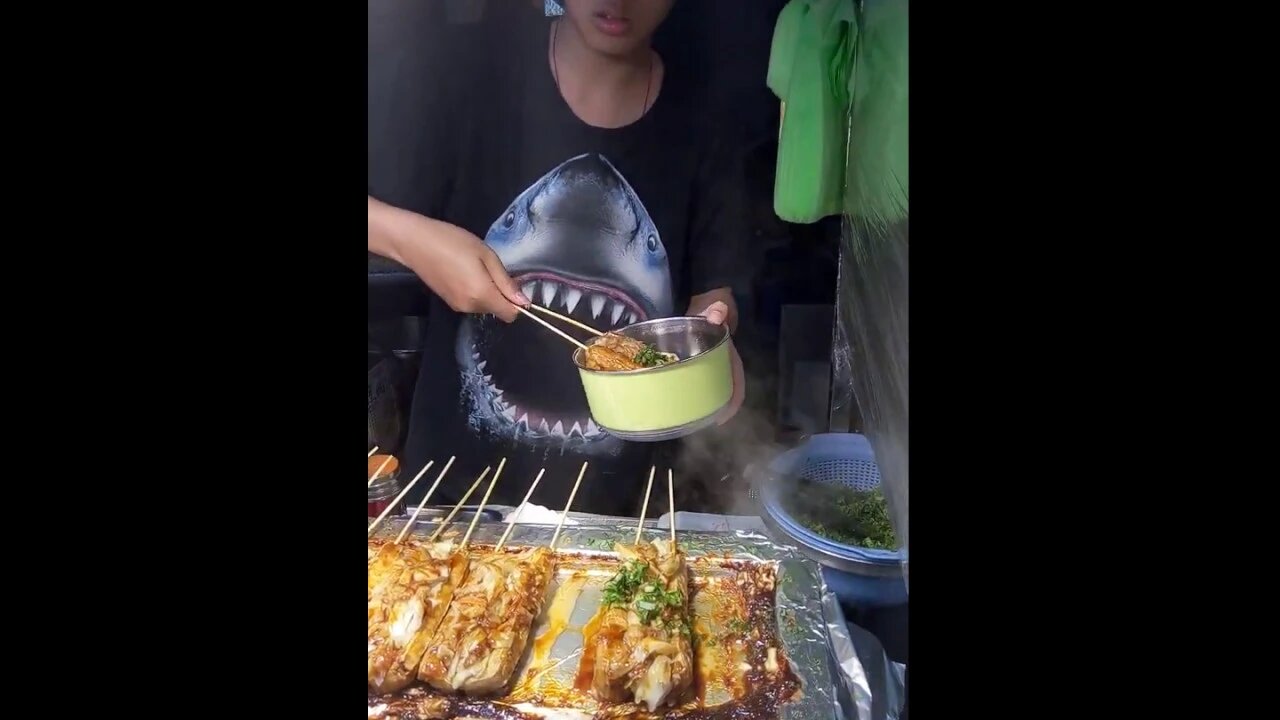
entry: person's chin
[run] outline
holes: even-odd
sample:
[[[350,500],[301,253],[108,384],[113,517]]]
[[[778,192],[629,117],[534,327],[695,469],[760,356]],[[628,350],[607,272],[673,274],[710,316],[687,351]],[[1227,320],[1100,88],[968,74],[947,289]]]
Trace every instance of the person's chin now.
[[[630,57],[639,51],[643,44],[640,40],[629,36],[612,36],[597,32],[592,32],[588,39],[588,43],[593,50],[601,54],[613,57]]]

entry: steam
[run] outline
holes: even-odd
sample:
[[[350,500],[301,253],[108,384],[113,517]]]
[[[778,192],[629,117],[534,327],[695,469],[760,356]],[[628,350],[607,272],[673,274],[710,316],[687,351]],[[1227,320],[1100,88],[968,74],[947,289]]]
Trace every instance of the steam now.
[[[734,515],[757,516],[762,514],[757,500],[751,497],[752,482],[775,456],[788,448],[775,440],[776,429],[773,418],[763,411],[749,407],[745,404],[728,423],[690,435],[681,441],[673,465],[676,480],[677,510],[696,511]],[[749,388],[753,379],[747,378]]]

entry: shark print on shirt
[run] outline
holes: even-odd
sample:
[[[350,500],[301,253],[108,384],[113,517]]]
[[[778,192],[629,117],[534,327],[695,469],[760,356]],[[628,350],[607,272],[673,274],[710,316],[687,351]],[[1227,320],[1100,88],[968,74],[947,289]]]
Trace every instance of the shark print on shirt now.
[[[630,184],[604,156],[586,153],[560,164],[522,192],[491,226],[483,241],[497,253],[511,277],[530,300],[604,332],[673,313],[673,288],[666,250],[651,218]],[[461,397],[471,430],[528,446],[593,455],[616,455],[622,444],[592,423],[568,342],[523,316],[510,326],[490,316],[466,316],[459,327],[456,354],[461,374]],[[573,328],[561,328],[581,337]]]

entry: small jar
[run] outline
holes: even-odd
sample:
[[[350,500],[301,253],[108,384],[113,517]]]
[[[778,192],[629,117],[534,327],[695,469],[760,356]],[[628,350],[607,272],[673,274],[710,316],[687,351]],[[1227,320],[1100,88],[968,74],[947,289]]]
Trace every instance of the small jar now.
[[[368,518],[376,518],[391,504],[402,489],[399,482],[398,467],[398,460],[392,456],[378,454],[369,458],[367,482],[390,456],[390,460],[382,469],[374,483],[368,485]]]

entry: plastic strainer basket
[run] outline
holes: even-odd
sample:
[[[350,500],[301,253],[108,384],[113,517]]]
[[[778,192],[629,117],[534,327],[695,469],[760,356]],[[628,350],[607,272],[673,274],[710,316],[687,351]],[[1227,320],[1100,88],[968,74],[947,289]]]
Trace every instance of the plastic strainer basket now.
[[[811,436],[805,443],[774,458],[769,464],[760,491],[764,520],[777,531],[793,539],[807,555],[824,565],[824,575],[840,599],[869,604],[895,604],[906,601],[906,591],[902,579],[899,553],[895,551],[857,547],[833,542],[807,529],[788,513],[783,501],[801,480],[827,484],[837,484],[861,491],[872,490],[880,485],[880,475],[870,443],[864,435],[847,433],[830,433]]]

